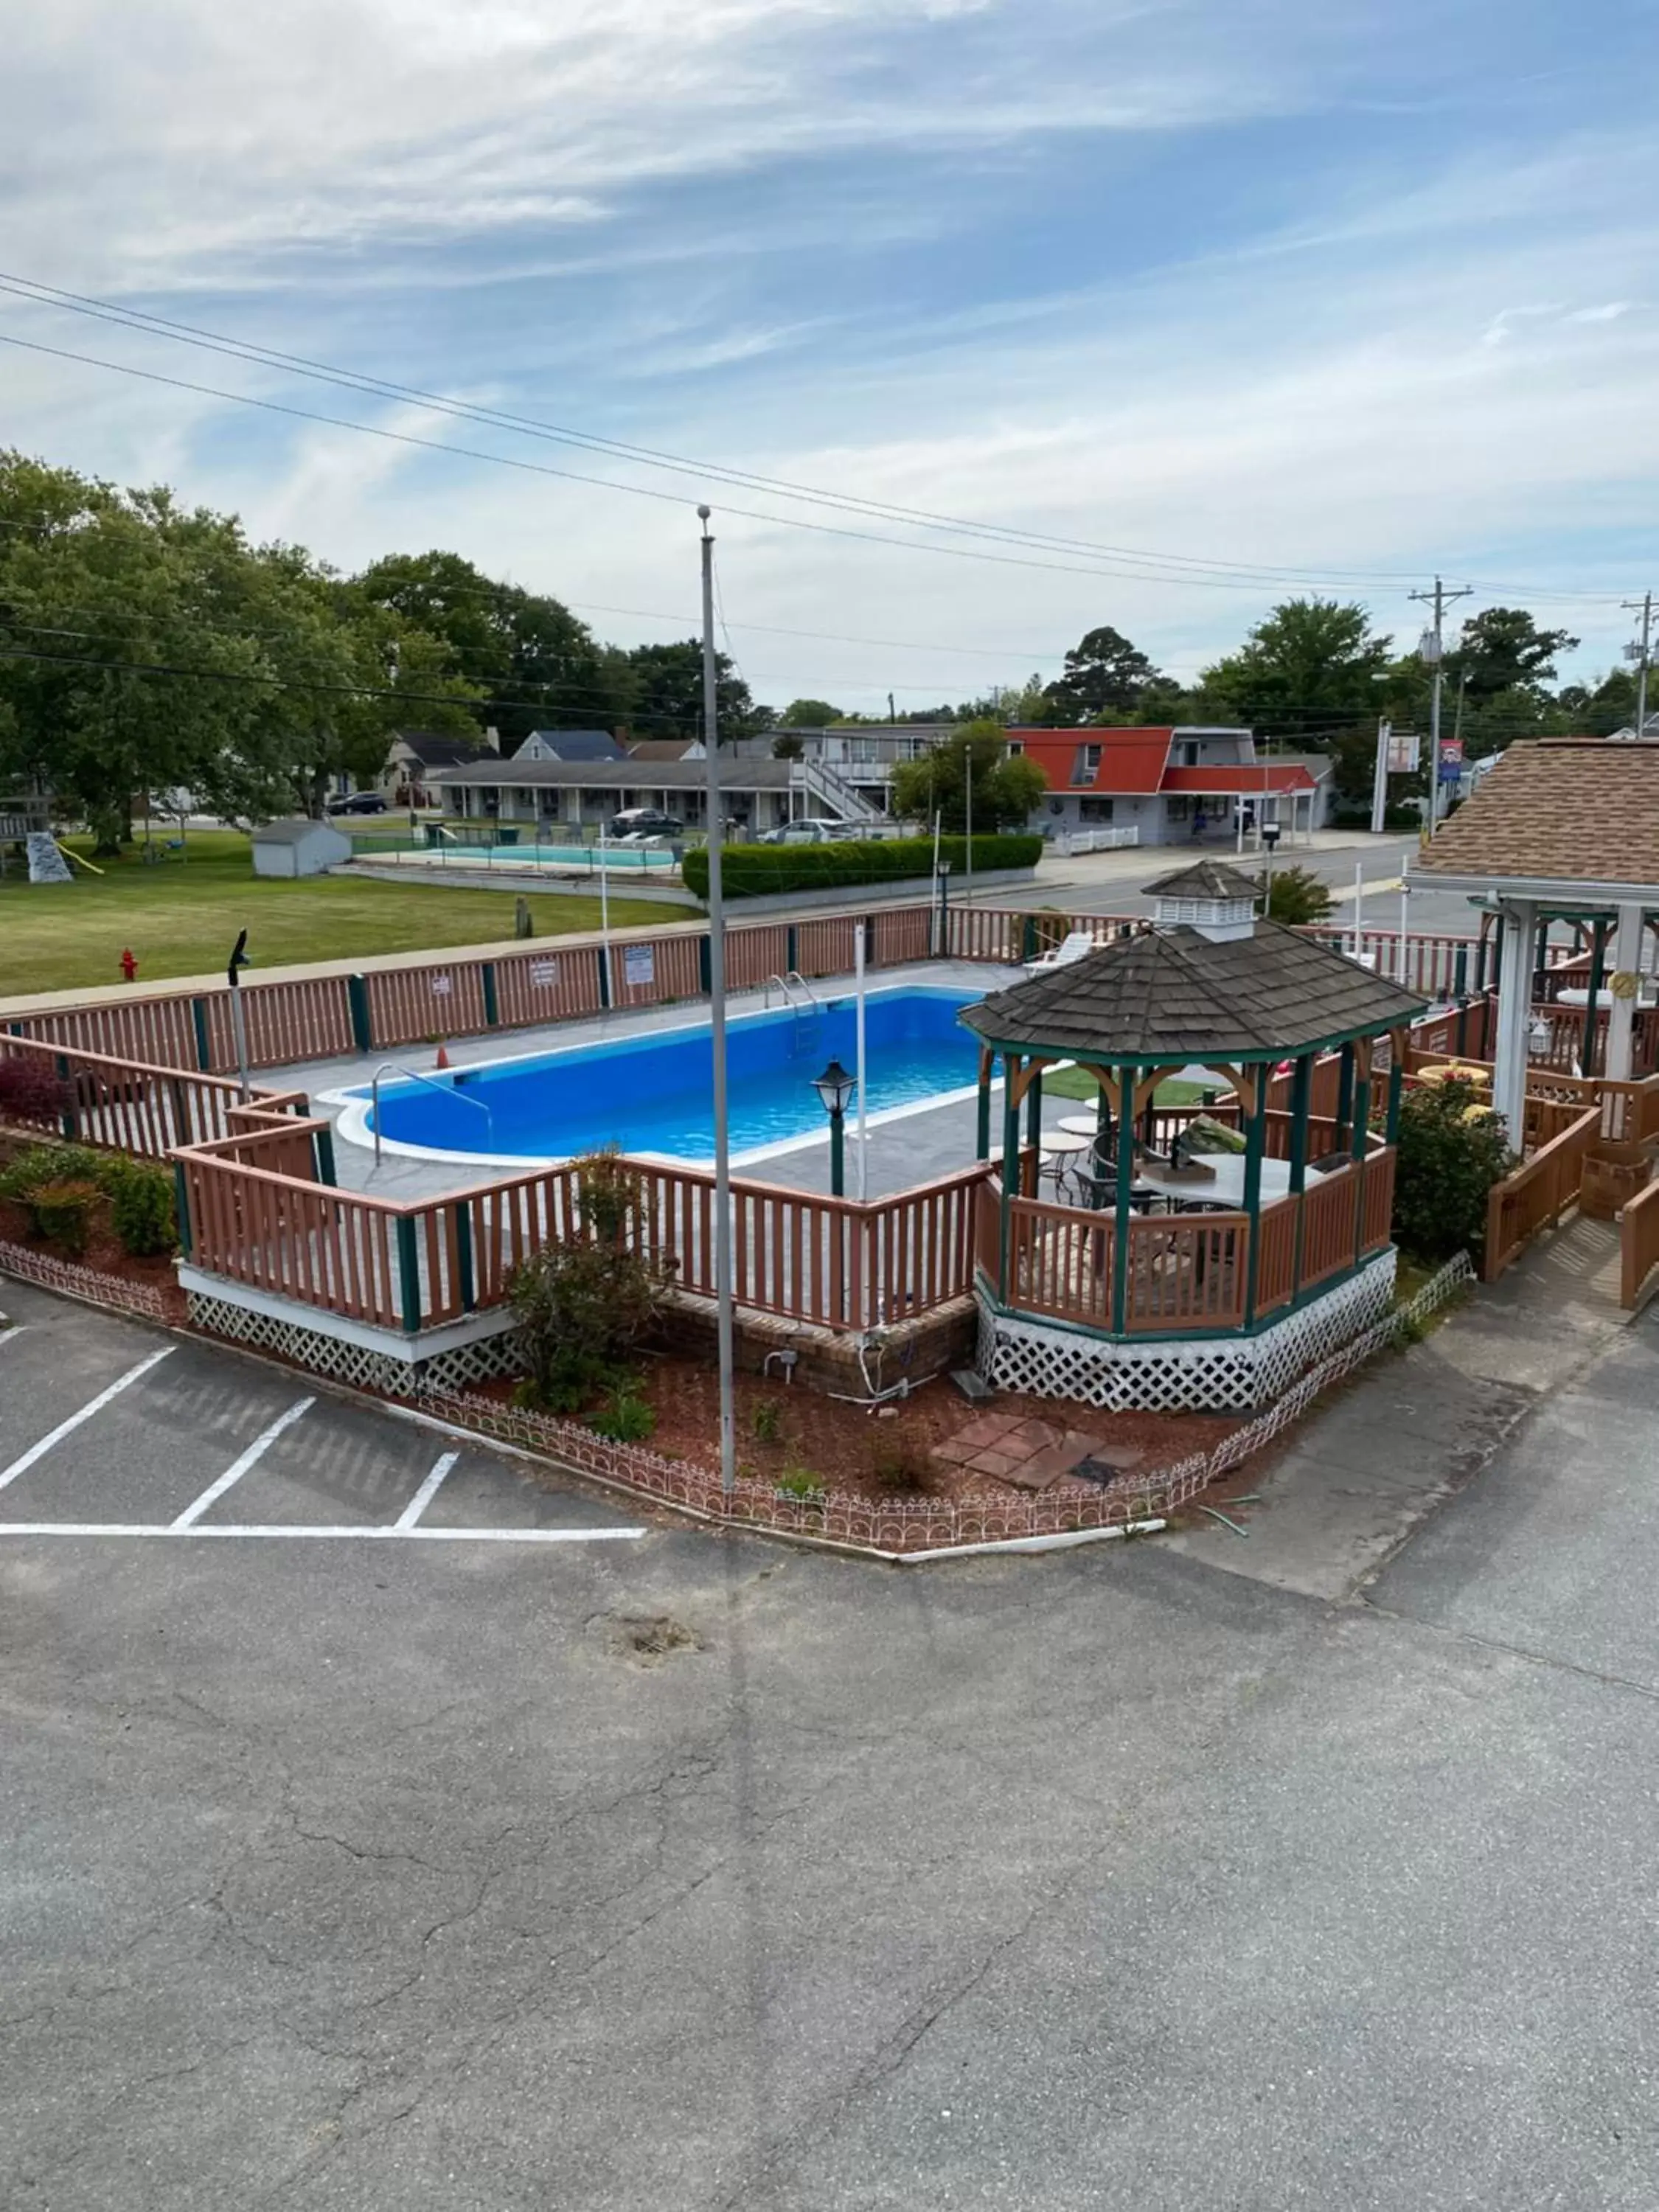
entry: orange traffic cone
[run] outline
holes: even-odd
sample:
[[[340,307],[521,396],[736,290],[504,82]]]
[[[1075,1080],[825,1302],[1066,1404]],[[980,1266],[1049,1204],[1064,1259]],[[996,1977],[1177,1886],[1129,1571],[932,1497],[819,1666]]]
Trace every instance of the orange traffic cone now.
[[[441,1042],[438,1046],[434,1066],[438,1069],[447,1069],[450,1065],[446,1045]]]

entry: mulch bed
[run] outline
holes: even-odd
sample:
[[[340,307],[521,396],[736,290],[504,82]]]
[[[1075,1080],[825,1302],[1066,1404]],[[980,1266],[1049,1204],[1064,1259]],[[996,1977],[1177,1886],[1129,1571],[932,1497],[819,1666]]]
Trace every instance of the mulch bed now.
[[[160,1294],[167,1324],[180,1327],[187,1318],[187,1300],[177,1280],[172,1255],[139,1259],[127,1254],[99,1212],[91,1221],[85,1250],[77,1256],[33,1236],[28,1215],[22,1206],[0,1200],[0,1242],[18,1244],[47,1259],[84,1268],[123,1282],[143,1285]]]
[[[1009,1393],[971,1403],[945,1377],[923,1384],[906,1398],[874,1410],[799,1387],[742,1374],[736,1378],[737,1455],[740,1472],[773,1480],[795,1470],[817,1477],[825,1488],[877,1500],[904,1496],[1006,1501],[1027,1493],[997,1478],[934,1458],[933,1450],[991,1413],[1041,1421],[1055,1431],[1082,1431],[1124,1457],[1137,1451],[1148,1474],[1214,1445],[1244,1424],[1244,1417],[1100,1413],[1091,1407]],[[719,1465],[718,1376],[713,1368],[678,1356],[647,1354],[638,1357],[642,1395],[658,1417],[647,1449],[711,1468]],[[508,1398],[514,1386],[506,1382],[480,1386],[489,1395]],[[767,1434],[775,1418],[779,1428],[775,1440]]]

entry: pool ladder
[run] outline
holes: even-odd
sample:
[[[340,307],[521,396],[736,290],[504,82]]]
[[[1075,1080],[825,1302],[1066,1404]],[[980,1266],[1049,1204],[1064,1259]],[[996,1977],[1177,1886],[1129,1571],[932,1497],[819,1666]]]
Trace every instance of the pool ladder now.
[[[763,1004],[769,1011],[771,989],[775,984],[795,1014],[792,1049],[799,1054],[804,1042],[810,1042],[813,1033],[811,1024],[814,1017],[823,1012],[823,1003],[797,969],[791,969],[787,975],[769,975],[763,987]],[[804,1037],[802,1023],[808,1024]]]
[[[374,1143],[375,1170],[381,1165],[381,1136],[380,1111],[380,1086],[382,1077],[388,1072],[423,1083],[448,1097],[457,1098],[484,1114],[492,1144],[494,1129],[493,1113],[485,1101],[471,1097],[453,1084],[445,1085],[431,1075],[396,1062],[387,1061],[379,1066],[371,1082],[371,1110],[374,1127]]]

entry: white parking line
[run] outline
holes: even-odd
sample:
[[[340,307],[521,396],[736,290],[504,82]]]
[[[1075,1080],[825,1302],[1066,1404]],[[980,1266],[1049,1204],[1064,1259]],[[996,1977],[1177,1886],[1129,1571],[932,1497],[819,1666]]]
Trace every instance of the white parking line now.
[[[396,1533],[412,1531],[444,1480],[460,1456],[459,1450],[451,1450],[440,1457],[395,1525]]]
[[[213,1504],[258,1462],[272,1444],[315,1404],[315,1398],[308,1396],[296,1402],[255,1438],[230,1467],[171,1524],[173,1531],[189,1530]]]
[[[94,1416],[161,1360],[170,1356],[176,1347],[169,1344],[149,1355],[43,1437],[0,1473],[0,1490],[3,1490],[66,1437]]]
[[[125,1524],[64,1522],[0,1523],[0,1538],[9,1536],[226,1538],[504,1543],[575,1544],[641,1539],[647,1530],[635,1526],[566,1529],[430,1529],[392,1524],[380,1526],[340,1526]]]

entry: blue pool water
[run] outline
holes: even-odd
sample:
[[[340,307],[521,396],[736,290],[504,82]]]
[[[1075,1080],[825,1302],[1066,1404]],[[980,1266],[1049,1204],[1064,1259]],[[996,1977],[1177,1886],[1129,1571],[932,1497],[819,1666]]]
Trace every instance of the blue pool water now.
[[[630,1151],[704,1161],[714,1152],[710,1029],[702,1025],[443,1074],[435,1080],[459,1097],[424,1082],[382,1086],[380,1109],[383,1139],[447,1152],[542,1158],[565,1157],[613,1143]],[[827,1117],[811,1082],[833,1056],[852,1070],[855,1054],[854,1003],[842,998],[811,1012],[782,1010],[732,1019],[728,1027],[728,1125],[733,1153],[824,1131]],[[872,993],[866,1001],[866,1068],[869,1110],[873,1113],[975,1083],[978,1046],[955,1017],[977,994],[915,988]]]

